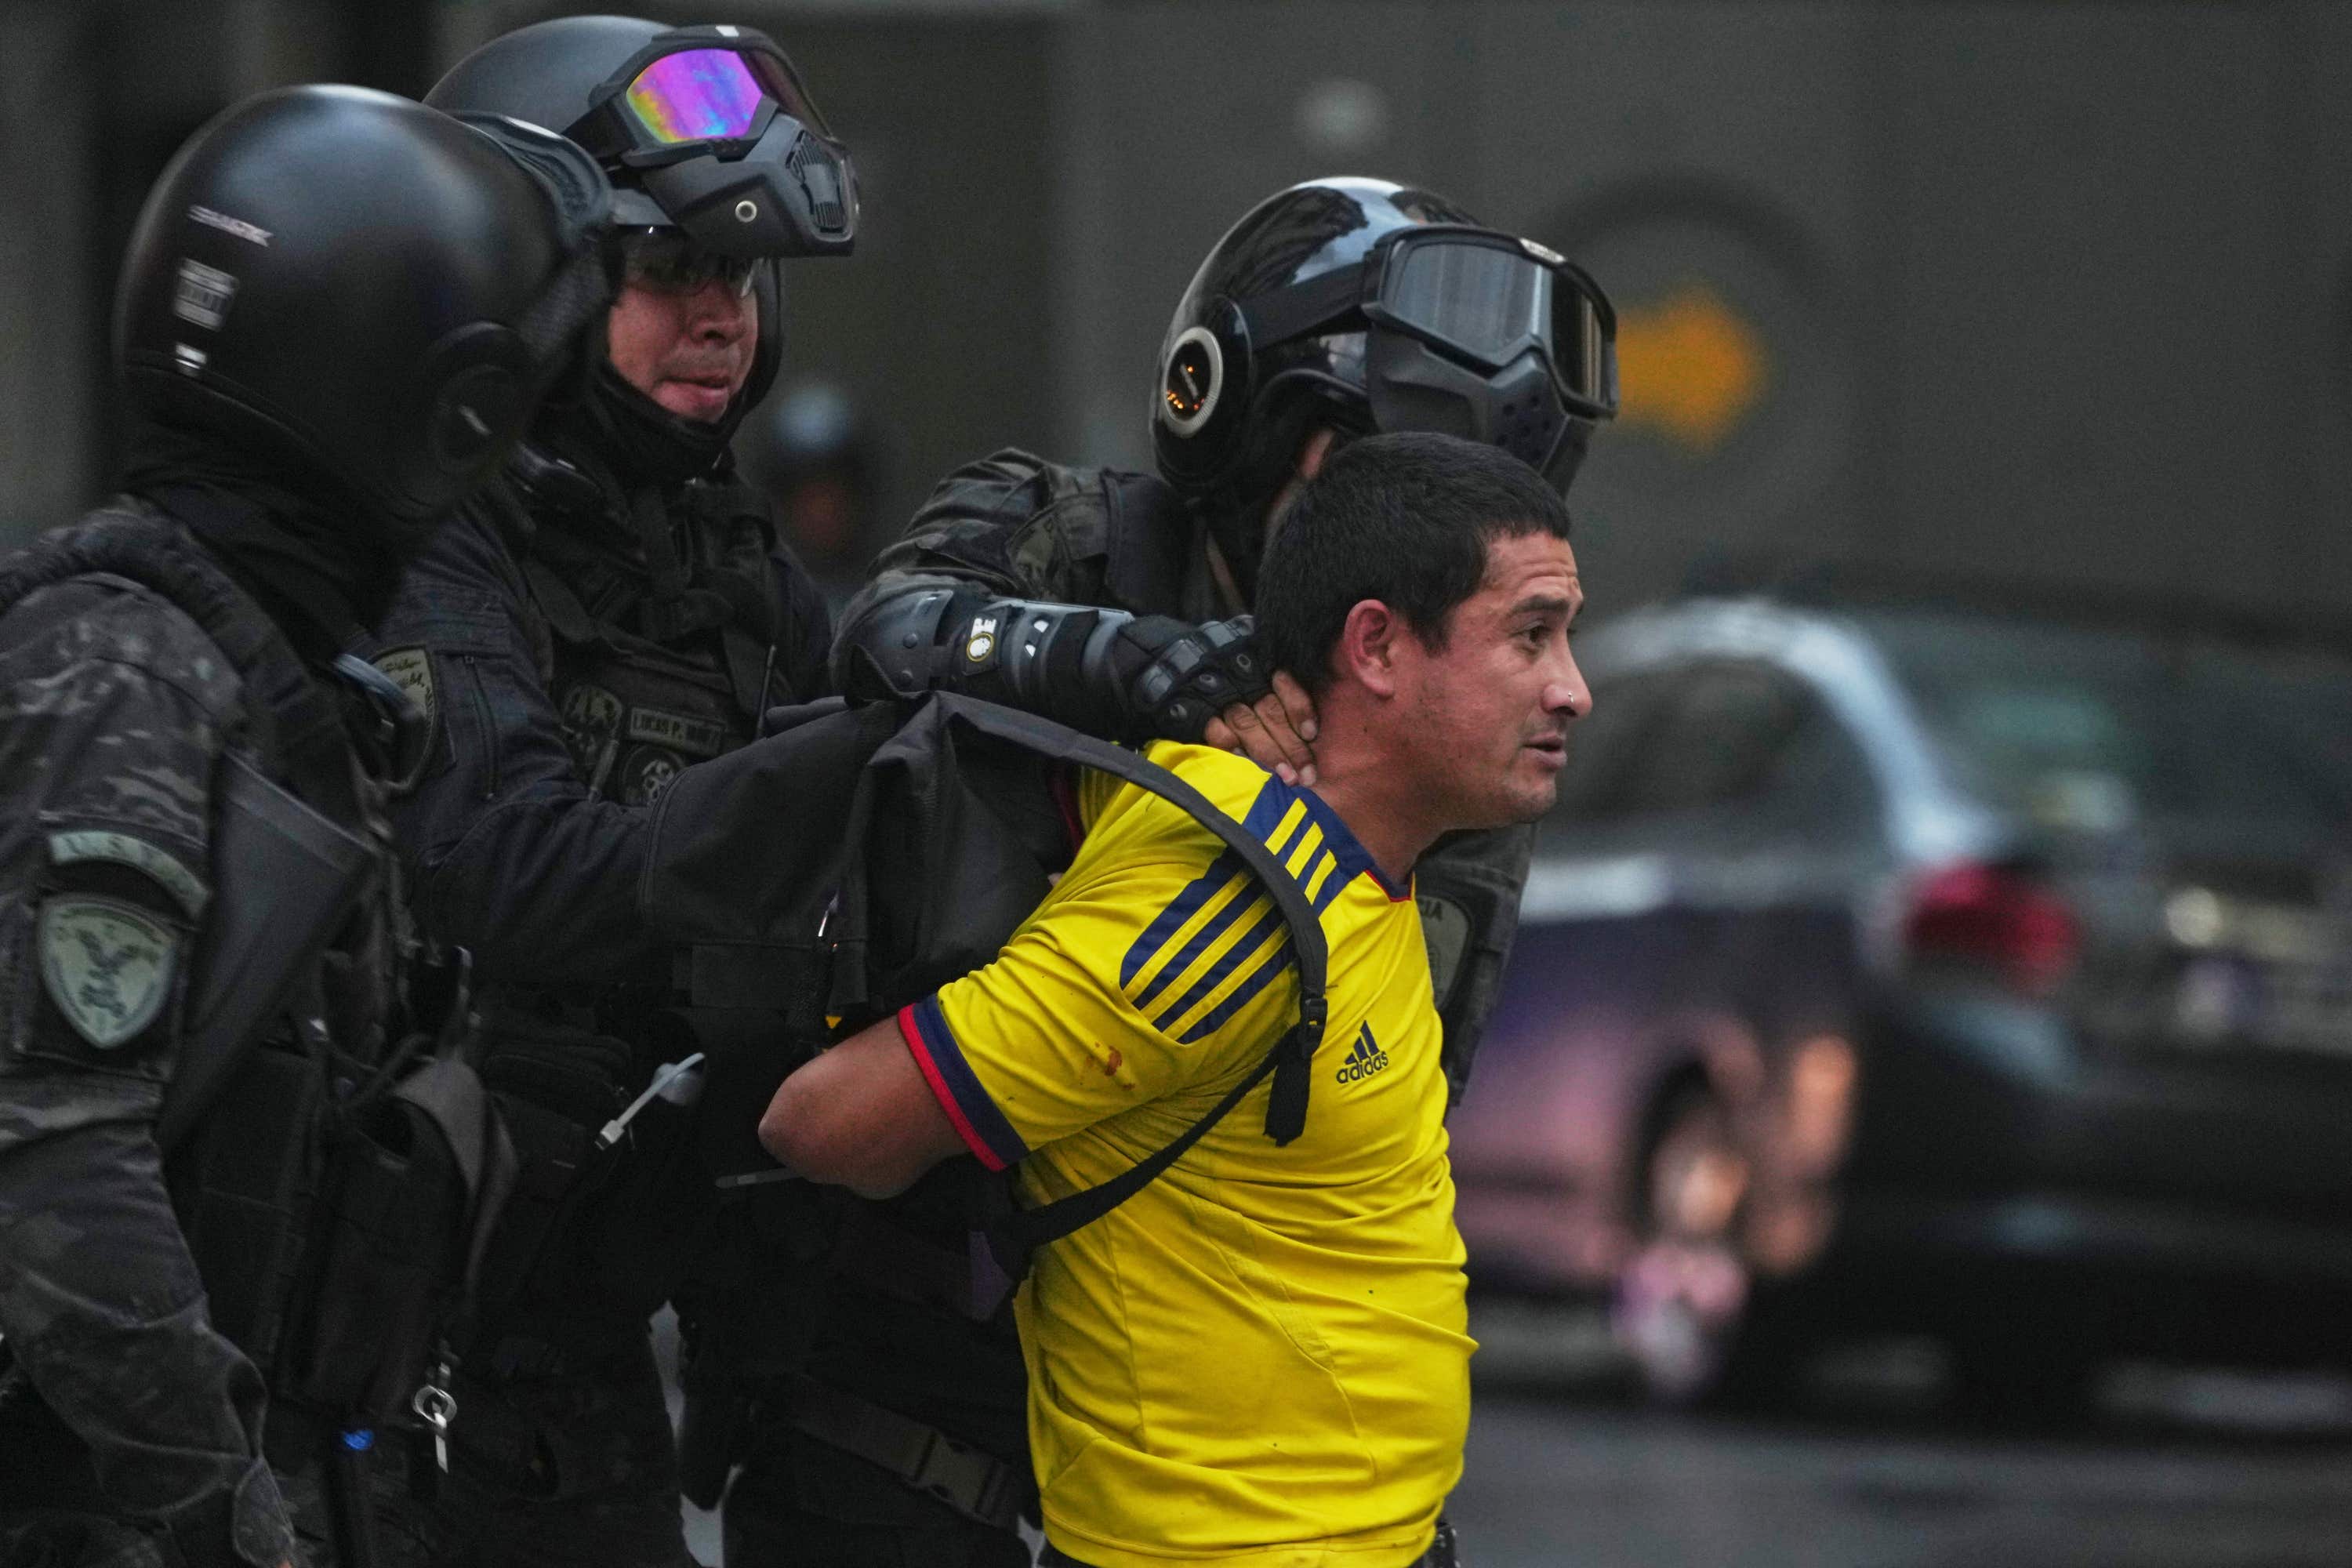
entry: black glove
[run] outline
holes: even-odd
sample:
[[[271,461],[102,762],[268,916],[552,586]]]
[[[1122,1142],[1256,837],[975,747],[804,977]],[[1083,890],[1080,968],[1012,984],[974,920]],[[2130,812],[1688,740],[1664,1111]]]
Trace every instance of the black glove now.
[[[1167,739],[1198,742],[1208,722],[1231,705],[1253,702],[1271,690],[1270,678],[1256,643],[1254,619],[1248,616],[1195,626],[1177,619],[1157,616],[1138,617],[1118,630],[1110,655],[1128,701],[1128,740]]]
[[[915,584],[875,602],[845,625],[835,653],[835,678],[853,700],[917,697],[929,689],[956,690],[1034,712],[1099,737],[1133,742],[1155,739],[1199,740],[1208,721],[1234,703],[1253,701],[1272,689],[1250,616],[1203,624],[1081,605],[997,597],[964,585],[937,581]]]
[[[488,1087],[503,1095],[513,1095],[592,1131],[625,1104],[635,1090],[638,1075],[632,1047],[625,1041],[562,1022],[540,1018],[517,1010],[494,1011],[484,1019],[481,1074]]]

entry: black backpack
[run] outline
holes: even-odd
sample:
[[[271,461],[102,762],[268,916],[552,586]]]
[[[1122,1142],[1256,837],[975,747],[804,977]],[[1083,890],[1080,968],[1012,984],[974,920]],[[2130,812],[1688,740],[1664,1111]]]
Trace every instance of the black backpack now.
[[[1284,919],[1300,984],[1299,1018],[1252,1072],[1179,1137],[1112,1181],[1030,1211],[1016,1208],[1001,1183],[974,1235],[975,1312],[1024,1275],[1033,1249],[1098,1218],[1151,1181],[1271,1076],[1265,1134],[1286,1144],[1305,1127],[1311,1058],[1324,1031],[1327,950],[1319,922],[1301,889],[1266,844],[1173,773],[1129,751],[1027,713],[955,694],[935,692],[910,706],[816,704],[774,716],[778,735],[684,773],[662,799],[642,904],[656,929],[682,944],[683,978],[709,1057],[702,1102],[706,1161],[722,1186],[781,1173],[755,1141],[760,1113],[804,1052],[776,1042],[774,1020],[782,1013],[789,1039],[812,1047],[846,1035],[991,961],[1045,896],[1072,850],[1054,783],[1059,765],[1081,764],[1136,784],[1188,811],[1256,876]],[[740,847],[763,840],[774,850],[753,859]]]

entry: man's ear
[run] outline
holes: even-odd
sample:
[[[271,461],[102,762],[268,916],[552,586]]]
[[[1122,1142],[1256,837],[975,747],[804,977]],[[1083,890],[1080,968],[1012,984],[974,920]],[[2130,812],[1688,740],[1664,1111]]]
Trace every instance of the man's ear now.
[[[1395,697],[1398,689],[1397,653],[1399,638],[1412,635],[1401,617],[1381,601],[1365,598],[1351,607],[1343,624],[1332,661],[1336,673],[1360,685],[1374,695],[1384,699]]]

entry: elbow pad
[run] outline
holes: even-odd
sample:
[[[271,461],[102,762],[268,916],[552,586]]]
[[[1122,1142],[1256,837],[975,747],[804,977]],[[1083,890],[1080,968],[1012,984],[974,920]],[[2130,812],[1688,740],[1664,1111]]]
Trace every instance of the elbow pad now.
[[[1091,606],[997,597],[942,586],[919,588],[875,604],[844,634],[835,660],[842,689],[855,699],[911,698],[931,689],[954,690],[1032,711],[1102,737],[1136,742],[1160,738],[1197,741],[1207,721],[1234,702],[1253,700],[1270,689],[1249,616],[1202,625]]]

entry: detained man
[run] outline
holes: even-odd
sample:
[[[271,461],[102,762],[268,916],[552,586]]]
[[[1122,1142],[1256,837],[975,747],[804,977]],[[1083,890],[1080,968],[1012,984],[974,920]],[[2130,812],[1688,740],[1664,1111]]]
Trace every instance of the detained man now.
[[[1147,753],[1273,846],[1316,910],[1328,948],[1328,1018],[1303,1134],[1281,1145],[1265,1137],[1260,1089],[1121,1207],[1043,1249],[1017,1303],[1049,1563],[1125,1568],[1178,1563],[1385,1568],[1453,1561],[1439,1513],[1459,1474],[1469,1406],[1463,1254],[1454,1223],[1438,1019],[1412,889],[1414,862],[1444,833],[1530,820],[1551,805],[1570,725],[1591,703],[1567,640],[1582,597],[1562,501],[1535,471],[1494,447],[1433,434],[1391,434],[1349,446],[1306,485],[1264,559],[1258,601],[1269,657],[1308,679],[1321,721],[1317,787],[1287,784],[1242,756],[1167,741]],[[1152,794],[1089,773],[1078,786],[1085,838],[1068,871],[994,962],[827,1052],[784,1080],[760,1128],[769,1151],[803,1174],[877,1196],[902,1190],[936,1162],[968,1151],[990,1168],[1016,1167],[1016,1193],[1032,1206],[1104,1183],[1173,1140],[1262,1063],[1296,1013],[1298,987],[1278,911],[1205,826]]]

